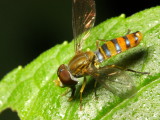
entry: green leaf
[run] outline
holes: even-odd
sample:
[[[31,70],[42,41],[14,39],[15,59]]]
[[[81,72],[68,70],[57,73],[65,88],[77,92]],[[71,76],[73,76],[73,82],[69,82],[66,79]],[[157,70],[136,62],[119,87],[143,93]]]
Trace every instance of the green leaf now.
[[[65,92],[66,88],[60,88],[54,85],[53,80],[57,79],[56,71],[59,65],[63,63],[67,64],[70,59],[74,56],[73,42],[69,43],[65,42],[50,49],[42,54],[31,63],[24,67],[20,66],[5,76],[0,83],[0,110],[1,112],[7,108],[17,111],[20,118],[26,120],[31,120],[35,119],[39,120],[62,119],[80,119],[84,120],[89,119],[117,119],[160,119],[160,113],[159,115],[160,107],[160,57],[160,48],[159,50],[160,42],[160,6],[151,8],[135,14],[127,18],[123,15],[108,20],[95,27],[91,31],[91,35],[86,39],[84,46],[84,51],[89,47],[92,51],[96,50],[96,40],[100,39],[104,39],[108,40],[125,35],[129,29],[133,32],[137,31],[141,31],[144,37],[140,45],[125,52],[115,56],[103,63],[103,65],[109,65],[114,64],[125,67],[133,69],[139,71],[143,71],[150,72],[152,75],[141,75],[133,73],[128,72],[128,76],[134,81],[137,91],[128,97],[121,97],[111,92],[106,90],[103,85],[99,85],[97,89],[98,100],[96,100],[94,95],[93,88],[94,80],[89,81],[85,89],[83,96],[83,109],[81,112],[79,109],[79,92],[77,89],[76,97],[73,101],[69,102],[67,101],[70,95],[70,93],[65,96],[60,95]]]

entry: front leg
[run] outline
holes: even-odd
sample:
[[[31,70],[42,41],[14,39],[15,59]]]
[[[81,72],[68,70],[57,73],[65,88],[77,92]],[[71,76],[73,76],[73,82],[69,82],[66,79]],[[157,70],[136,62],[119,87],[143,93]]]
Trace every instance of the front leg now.
[[[86,82],[86,77],[84,77],[84,80],[82,86],[80,90],[80,110],[82,110],[82,95],[86,85],[87,80]]]
[[[96,101],[98,99],[97,94],[97,93],[96,90],[97,92],[96,86],[97,88],[97,82],[99,81],[95,80],[94,87],[95,97]]]
[[[68,101],[72,101],[74,97],[75,91],[76,89],[74,85],[72,88],[71,86],[71,95],[69,99],[68,100]]]

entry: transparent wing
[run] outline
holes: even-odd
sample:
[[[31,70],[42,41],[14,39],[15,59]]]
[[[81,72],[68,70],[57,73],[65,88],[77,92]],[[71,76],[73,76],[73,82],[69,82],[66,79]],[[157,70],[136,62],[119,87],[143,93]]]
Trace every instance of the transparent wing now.
[[[103,84],[106,89],[119,96],[124,98],[132,95],[136,92],[136,89],[135,84],[133,80],[127,73],[127,71],[120,70],[116,68],[107,68],[109,69],[104,68],[106,69],[101,69],[97,72],[101,75],[100,76],[96,78],[99,82]]]
[[[94,0],[72,0],[72,20],[73,34],[75,41],[75,52],[80,51],[81,49],[82,44],[84,40],[88,37],[89,33],[88,30],[94,26],[96,13],[95,4]],[[83,33],[84,33],[85,31],[85,33],[84,37],[80,40],[76,39],[78,35],[82,34]]]

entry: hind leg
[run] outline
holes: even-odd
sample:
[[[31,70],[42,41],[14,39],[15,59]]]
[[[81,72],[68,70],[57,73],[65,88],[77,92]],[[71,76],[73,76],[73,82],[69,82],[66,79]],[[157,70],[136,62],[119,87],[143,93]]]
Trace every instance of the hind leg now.
[[[128,71],[141,74],[151,74],[148,72],[142,72],[130,69],[121,67],[119,66],[114,65],[110,65],[106,67],[111,68],[116,68],[122,70]]]

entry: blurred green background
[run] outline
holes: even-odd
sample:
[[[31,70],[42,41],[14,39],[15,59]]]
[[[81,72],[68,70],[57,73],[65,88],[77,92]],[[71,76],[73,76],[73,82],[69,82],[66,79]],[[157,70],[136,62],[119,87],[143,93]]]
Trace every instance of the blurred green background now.
[[[28,0],[24,1],[20,0],[1,0],[0,3],[0,79],[6,74],[13,69],[20,65],[24,66],[30,62],[43,52],[57,44],[61,43],[65,40],[72,41],[72,12],[71,14],[72,8],[72,0]],[[160,0],[127,0],[129,1],[123,0],[95,0],[96,4],[97,12],[96,25],[107,19],[112,17],[119,16],[122,12],[129,16],[139,11],[155,6],[160,5]],[[7,120],[11,118],[7,117],[10,112],[9,108],[0,115],[0,119]],[[10,113],[11,117],[16,116],[16,114],[11,115]],[[14,120],[19,118],[15,117]]]

